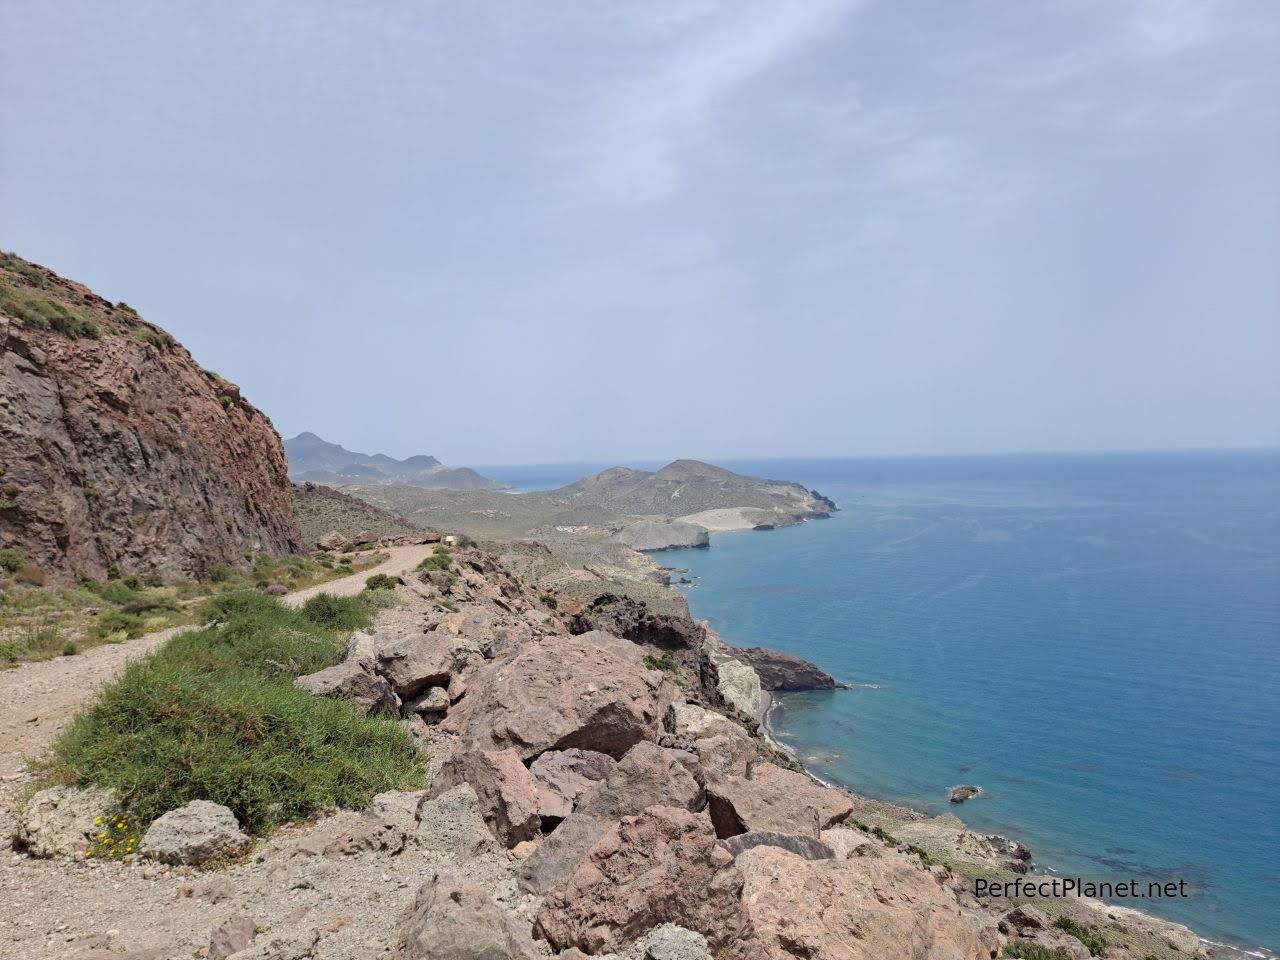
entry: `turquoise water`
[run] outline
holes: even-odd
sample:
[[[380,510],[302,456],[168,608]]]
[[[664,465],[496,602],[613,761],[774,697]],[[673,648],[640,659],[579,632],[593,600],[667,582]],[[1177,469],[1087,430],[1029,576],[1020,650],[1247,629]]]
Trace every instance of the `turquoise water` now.
[[[832,519],[774,531],[717,535],[711,550],[660,553],[663,563],[689,568],[696,579],[688,594],[693,614],[709,619],[731,644],[766,645],[812,659],[857,690],[785,695],[775,716],[778,735],[823,777],[880,798],[935,812],[947,811],[946,790],[956,783],[979,783],[988,793],[961,808],[971,825],[1030,843],[1041,868],[1084,877],[1187,879],[1193,898],[1132,904],[1189,924],[1205,936],[1280,947],[1280,455],[1208,455],[940,460],[797,461],[726,464],[743,472],[797,480],[834,498],[843,510]]]

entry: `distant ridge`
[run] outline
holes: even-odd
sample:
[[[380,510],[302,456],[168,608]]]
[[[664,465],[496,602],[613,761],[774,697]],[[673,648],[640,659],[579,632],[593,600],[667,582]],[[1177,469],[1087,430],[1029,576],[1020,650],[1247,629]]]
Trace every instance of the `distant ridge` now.
[[[288,461],[290,478],[296,481],[335,485],[350,484],[390,484],[432,488],[464,489],[497,491],[509,489],[511,485],[489,479],[469,468],[451,468],[444,465],[435,457],[421,454],[398,460],[384,454],[367,454],[350,451],[311,432],[304,432],[283,442]]]

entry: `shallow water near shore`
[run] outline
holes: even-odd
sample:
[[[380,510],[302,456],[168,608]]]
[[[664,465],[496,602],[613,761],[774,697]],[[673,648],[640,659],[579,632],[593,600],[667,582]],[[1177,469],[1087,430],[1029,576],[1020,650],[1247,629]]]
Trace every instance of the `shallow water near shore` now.
[[[831,519],[773,531],[716,535],[711,550],[658,553],[661,563],[690,569],[689,605],[735,646],[768,645],[813,660],[855,689],[783,695],[772,716],[777,736],[819,775],[865,794],[935,813],[957,812],[976,829],[1010,835],[1031,844],[1041,870],[1095,879],[1186,879],[1192,898],[1127,904],[1186,923],[1205,937],[1280,948],[1280,455],[1241,454],[754,462],[725,463],[734,470],[802,482],[834,498],[842,510]],[[949,786],[979,784],[986,794],[955,808],[946,801]]]

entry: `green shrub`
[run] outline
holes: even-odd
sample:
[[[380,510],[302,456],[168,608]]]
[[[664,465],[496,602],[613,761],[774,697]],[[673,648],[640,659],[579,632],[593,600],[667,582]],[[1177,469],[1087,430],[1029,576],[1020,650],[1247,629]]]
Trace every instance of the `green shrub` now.
[[[1092,956],[1096,956],[1102,953],[1107,947],[1108,943],[1104,937],[1094,929],[1076,922],[1067,917],[1061,917],[1054,921],[1054,926],[1074,937],[1087,947]]]
[[[1002,956],[1008,958],[1020,958],[1020,960],[1070,960],[1067,956],[1059,952],[1048,948],[1029,940],[1021,939],[1014,939],[1007,942],[1002,951]]]
[[[145,631],[145,624],[142,617],[116,610],[103,613],[95,619],[89,631],[96,637],[105,639],[117,633],[123,633],[129,639],[135,639],[142,636]]]
[[[28,563],[20,567],[12,576],[15,581],[22,584],[39,587],[44,585],[46,581],[46,576],[44,572],[37,567]]]
[[[558,605],[558,601],[557,598],[549,594],[544,593],[540,597],[540,601],[545,605],[552,609],[556,609]]]
[[[5,548],[0,550],[0,568],[6,572],[10,573],[14,573],[23,568],[26,564],[26,560],[25,555],[21,549],[17,548]]]
[[[386,590],[393,589],[403,583],[402,579],[398,576],[383,574],[377,574],[366,579],[366,589],[371,590]]]
[[[327,629],[351,631],[367,627],[372,619],[368,607],[357,597],[337,597],[324,592],[310,598],[302,607],[302,615],[312,622]]]
[[[378,791],[422,786],[425,763],[406,734],[391,720],[364,717],[346,701],[310,696],[272,666],[297,654],[276,645],[287,639],[302,641],[281,629],[263,631],[235,619],[220,627],[182,633],[156,654],[132,664],[60,738],[45,769],[46,778],[69,783],[93,783],[116,789],[123,810],[147,822],[196,798],[228,805],[248,832],[261,835],[279,822],[299,819],[328,806],[364,807]],[[329,634],[330,664],[341,658],[341,641]],[[245,650],[253,656],[249,662],[234,659]]]
[[[437,551],[420,562],[416,568],[420,571],[448,571],[452,565],[452,554],[447,550],[441,550],[437,547]]]
[[[203,602],[197,609],[197,617],[201,622],[216,624],[225,623],[235,618],[261,614],[268,614],[284,609],[275,597],[254,591],[242,590],[217,595]]]
[[[0,642],[0,661],[4,661],[10,663],[17,663],[20,657],[20,652],[18,646],[14,642]]]
[[[79,647],[76,643],[68,641],[64,646],[62,650],[62,656],[73,656],[79,653]]]
[[[219,565],[212,570],[210,574],[210,581],[214,583],[223,583],[231,581],[235,575],[235,571],[226,565]]]
[[[109,580],[105,582],[84,581],[83,586],[105,601],[118,605],[125,605],[138,599],[139,591],[137,587],[131,587],[127,582],[120,580]]]
[[[159,349],[170,347],[176,345],[176,339],[166,332],[158,331],[148,327],[144,327],[135,333],[136,338],[140,341],[146,343]]]
[[[137,311],[124,301],[120,301],[115,304],[116,308],[136,316],[138,315]]]
[[[176,601],[169,597],[156,597],[141,597],[129,601],[122,606],[121,611],[126,614],[133,614],[137,615],[155,612],[177,612],[179,607]]]
[[[0,283],[0,310],[17,318],[30,327],[56,332],[71,338],[99,338],[100,331],[94,322],[77,314],[58,301],[39,295],[29,290],[15,288]]]
[[[646,654],[643,661],[646,668],[652,670],[660,670],[666,672],[673,673],[679,671],[679,666],[669,652],[665,652],[658,656],[651,654]]]

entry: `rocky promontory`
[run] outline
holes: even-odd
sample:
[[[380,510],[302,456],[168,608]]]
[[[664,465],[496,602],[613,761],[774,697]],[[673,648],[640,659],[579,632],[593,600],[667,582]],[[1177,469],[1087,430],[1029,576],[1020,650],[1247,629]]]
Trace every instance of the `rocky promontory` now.
[[[751,666],[759,676],[763,690],[772,691],[834,690],[841,687],[832,676],[809,661],[783,652],[760,647],[732,649],[733,656]]]
[[[710,543],[708,530],[700,525],[678,520],[663,521],[641,520],[623,527],[615,536],[616,541],[638,551],[647,552],[686,548],[707,548]]]
[[[268,417],[243,398],[237,385],[200,366],[168,332],[146,321],[124,303],[113,304],[84,287],[9,253],[0,262],[0,547],[17,547],[34,566],[61,580],[153,573],[174,577],[206,577],[219,565],[243,565],[252,553],[284,555],[302,548],[281,442]]]

